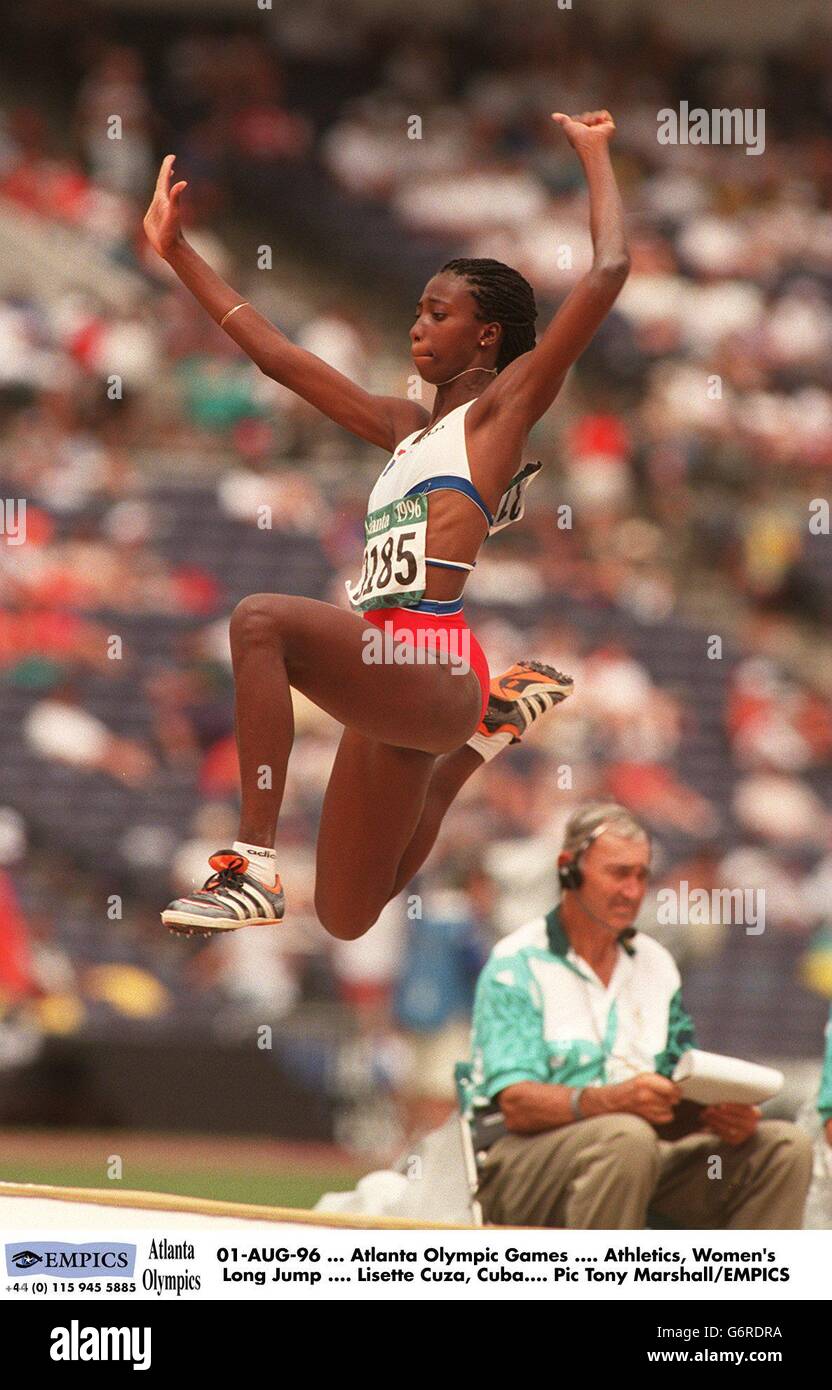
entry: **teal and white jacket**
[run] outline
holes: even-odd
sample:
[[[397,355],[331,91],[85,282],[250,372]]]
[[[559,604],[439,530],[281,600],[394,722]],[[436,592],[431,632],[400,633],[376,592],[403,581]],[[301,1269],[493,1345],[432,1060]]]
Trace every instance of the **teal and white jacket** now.
[[[824,1123],[832,1117],[832,1006],[830,1006],[830,1012],[825,1034],[826,1042],[820,1089],[817,1102],[817,1108]]]
[[[479,977],[475,1000],[472,1033],[472,1078],[476,1103],[489,1101],[507,1086],[526,1081],[582,1086],[620,1082],[645,1071],[670,1076],[681,1054],[695,1045],[693,1024],[682,1004],[679,972],[669,952],[651,937],[639,934],[620,948],[609,986],[604,985],[586,961],[572,950],[561,921],[559,906],[499,941]]]

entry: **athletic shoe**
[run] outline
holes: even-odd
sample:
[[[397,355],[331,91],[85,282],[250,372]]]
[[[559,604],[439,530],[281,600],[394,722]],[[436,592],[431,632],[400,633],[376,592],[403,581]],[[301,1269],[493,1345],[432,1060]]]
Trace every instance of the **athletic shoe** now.
[[[554,668],[537,661],[522,661],[515,664],[500,676],[491,681],[488,706],[477,730],[468,742],[487,762],[509,744],[519,742],[535,722],[571,694],[574,687],[572,678],[559,672]]]
[[[161,914],[161,920],[171,931],[185,935],[210,935],[217,932],[234,930],[247,925],[275,925],[282,921],[285,907],[284,895],[279,875],[270,888],[248,873],[249,859],[234,850],[224,850],[210,856],[209,863],[216,872],[207,879],[203,887],[189,896],[174,900]]]

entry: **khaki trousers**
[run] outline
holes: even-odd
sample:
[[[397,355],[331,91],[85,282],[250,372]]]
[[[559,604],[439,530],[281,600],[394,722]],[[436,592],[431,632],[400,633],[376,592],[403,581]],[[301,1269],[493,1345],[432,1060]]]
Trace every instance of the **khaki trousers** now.
[[[493,1143],[484,1161],[478,1194],[487,1223],[582,1229],[644,1229],[648,1210],[684,1229],[800,1229],[811,1175],[812,1149],[810,1137],[790,1122],[762,1120],[754,1137],[733,1148],[709,1133],[695,1134],[674,1142],[661,1141],[646,1120],[625,1113],[587,1119],[536,1135],[507,1135]]]

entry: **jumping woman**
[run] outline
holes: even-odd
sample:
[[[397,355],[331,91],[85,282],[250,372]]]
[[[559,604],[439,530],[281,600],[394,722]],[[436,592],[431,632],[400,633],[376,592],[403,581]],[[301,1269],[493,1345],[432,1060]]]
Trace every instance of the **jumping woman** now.
[[[205,934],[282,921],[285,901],[273,846],[293,736],[292,686],[344,725],[322,809],[317,848],[315,906],[324,929],[339,939],[357,939],[373,925],[384,905],[404,888],[427,858],[448,807],[468,777],[572,692],[572,680],[538,661],[520,662],[491,683],[486,658],[462,614],[462,586],[486,536],[522,516],[525,487],[541,465],[520,463],[528,433],[556,398],[567,373],[604,320],[627,278],[628,264],[622,208],[608,151],[615,125],[607,110],[574,117],[552,114],[582,161],[588,184],[594,261],[535,344],[533,289],[518,272],[492,259],[451,260],[425,286],[410,333],[412,358],[422,379],[437,389],[430,413],[416,401],[370,394],[278,331],[209,268],[182,235],[178,205],[187,182],[172,183],[174,155],[164,158],[144,225],[150,243],[207,311],[265,375],[290,388],[347,430],[385,450],[389,458],[369,497],[363,570],[348,590],[352,611],[304,597],[257,593],[239,602],[230,623],[242,796],[239,839],[209,859],[213,872],[202,889],[174,901],[161,915],[172,931]]]

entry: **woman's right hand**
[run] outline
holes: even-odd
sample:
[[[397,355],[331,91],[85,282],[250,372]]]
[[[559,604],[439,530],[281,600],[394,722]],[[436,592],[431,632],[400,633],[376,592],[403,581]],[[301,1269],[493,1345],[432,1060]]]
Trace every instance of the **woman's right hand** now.
[[[167,155],[161,164],[153,198],[143,220],[144,230],[151,245],[163,259],[167,259],[173,249],[184,240],[180,219],[179,202],[182,193],[187,186],[187,181],[181,181],[171,186],[175,155]]]

